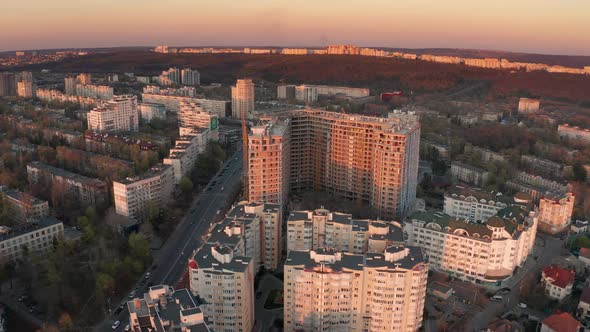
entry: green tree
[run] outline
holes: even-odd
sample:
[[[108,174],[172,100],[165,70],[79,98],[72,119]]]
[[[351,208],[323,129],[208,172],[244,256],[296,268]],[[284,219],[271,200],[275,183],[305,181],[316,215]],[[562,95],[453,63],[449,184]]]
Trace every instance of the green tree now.
[[[138,233],[134,233],[129,236],[128,242],[130,255],[142,262],[146,262],[150,255],[149,248],[149,243],[147,239],[144,234]]]
[[[573,177],[575,181],[581,182],[585,182],[587,179],[588,175],[584,166],[579,163],[576,163],[573,167]]]
[[[188,196],[192,193],[193,187],[193,183],[190,178],[186,177],[182,177],[179,182],[179,185],[183,195]]]

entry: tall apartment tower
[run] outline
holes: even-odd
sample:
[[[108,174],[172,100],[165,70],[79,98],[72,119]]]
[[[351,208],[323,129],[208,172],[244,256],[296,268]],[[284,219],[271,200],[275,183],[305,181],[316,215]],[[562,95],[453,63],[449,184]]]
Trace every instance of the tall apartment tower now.
[[[390,246],[382,253],[352,254],[323,249],[308,251],[290,251],[284,267],[284,331],[345,331],[356,332],[368,331],[415,332],[421,327],[427,285],[428,267],[421,249],[417,247]]]
[[[275,194],[287,187],[287,181],[290,190],[319,190],[369,204],[379,211],[382,218],[404,217],[414,204],[416,192],[419,154],[420,125],[414,114],[396,113],[387,118],[382,118],[331,112],[320,110],[307,109],[294,111],[289,114],[290,119],[288,132],[290,159],[280,154],[267,154],[269,146],[263,147],[270,139],[254,141],[256,135],[252,135],[252,143],[248,147],[263,152],[260,159],[255,153],[249,153],[247,159],[250,164],[245,168],[254,168],[247,173],[256,177],[253,181],[247,181],[251,199],[276,199],[270,195]],[[268,171],[280,166],[277,158],[281,158],[281,165],[290,164],[289,180],[283,177],[283,185],[279,187],[269,187],[277,178],[278,170]],[[275,131],[271,125],[257,130],[259,136],[268,136]]]
[[[189,69],[182,69],[181,72],[181,84],[183,85],[196,86],[200,85],[200,74],[197,70]]]
[[[139,115],[137,105],[137,97],[133,95],[119,95],[88,112],[87,119],[89,130],[101,132],[130,131],[137,131],[139,127]]]
[[[35,86],[33,82],[31,81],[19,81],[17,84],[17,95],[20,97],[26,98],[30,98],[35,97]]]
[[[0,72],[0,97],[5,96],[15,96],[17,92],[17,88],[16,83],[17,81],[14,73],[8,72]]]
[[[254,84],[251,79],[238,79],[235,86],[232,86],[231,90],[232,96],[232,117],[237,119],[241,119],[243,114],[245,114],[246,118],[251,118],[255,109]]]
[[[543,232],[551,234],[559,233],[563,231],[570,225],[575,201],[575,195],[572,193],[549,192],[539,201],[539,229]]]
[[[288,199],[290,171],[290,121],[288,120],[274,121],[252,127],[251,132],[248,136],[248,173],[249,201],[259,201],[277,204],[284,206]]]
[[[67,77],[64,79],[65,87],[65,94],[70,95],[75,95],[76,91],[77,80],[76,77]]]

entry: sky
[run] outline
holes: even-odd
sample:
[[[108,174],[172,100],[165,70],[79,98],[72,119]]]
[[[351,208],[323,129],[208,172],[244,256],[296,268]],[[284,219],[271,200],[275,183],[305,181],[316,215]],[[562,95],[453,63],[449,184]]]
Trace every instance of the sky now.
[[[170,45],[168,46],[321,46],[344,43],[366,46],[401,48],[462,48],[496,50],[549,54],[590,55],[590,1],[584,0],[354,0],[157,0],[0,0],[0,51],[27,49]]]

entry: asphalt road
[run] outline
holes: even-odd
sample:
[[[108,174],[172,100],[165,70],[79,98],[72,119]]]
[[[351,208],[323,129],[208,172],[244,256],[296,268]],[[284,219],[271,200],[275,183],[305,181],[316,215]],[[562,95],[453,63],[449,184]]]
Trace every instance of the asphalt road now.
[[[150,269],[151,274],[149,281],[154,285],[165,284],[173,286],[179,281],[186,270],[187,262],[193,251],[202,245],[202,238],[207,232],[216,217],[226,215],[225,207],[231,204],[235,191],[242,179],[242,153],[240,149],[228,160],[217,174],[209,183],[206,189],[195,197],[191,206],[175,230],[158,252],[154,252],[154,263],[155,269]],[[95,331],[112,331],[111,326],[117,319],[122,323],[116,330],[121,332],[130,321],[126,307],[127,298],[124,301],[113,305],[113,311],[121,304],[125,304],[125,308],[119,314],[108,317],[95,327]],[[141,286],[144,276],[133,286],[140,288],[135,296],[141,296],[147,289],[147,281]],[[216,184],[211,183],[216,180]]]

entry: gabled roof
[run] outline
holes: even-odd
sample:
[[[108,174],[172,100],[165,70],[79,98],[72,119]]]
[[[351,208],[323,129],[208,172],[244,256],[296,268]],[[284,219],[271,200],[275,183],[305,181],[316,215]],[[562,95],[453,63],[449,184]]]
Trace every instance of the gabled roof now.
[[[563,313],[555,314],[548,317],[542,321],[542,324],[550,328],[556,332],[577,332],[581,326],[580,323],[569,314],[570,313]]]
[[[549,282],[553,285],[561,288],[565,288],[569,285],[573,284],[575,276],[575,272],[562,268],[556,265],[552,265],[542,270],[543,278],[550,279]]]

